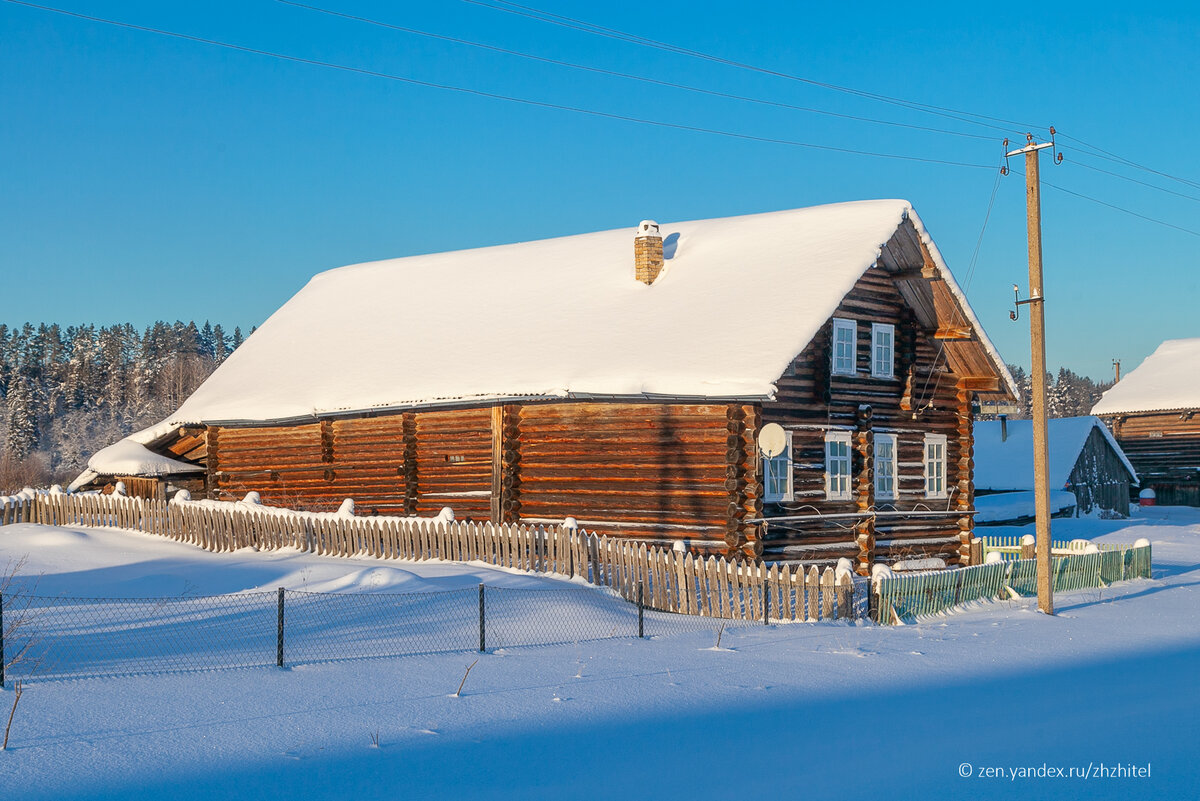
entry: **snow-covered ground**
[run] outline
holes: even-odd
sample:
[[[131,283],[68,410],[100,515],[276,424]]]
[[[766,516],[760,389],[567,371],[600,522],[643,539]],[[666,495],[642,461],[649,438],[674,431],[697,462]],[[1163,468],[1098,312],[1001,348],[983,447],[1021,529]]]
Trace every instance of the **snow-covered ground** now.
[[[481,656],[460,697],[452,697],[473,655],[465,653],[268,668],[30,683],[19,705],[8,751],[0,753],[0,786],[4,799],[133,798],[658,798],[811,797],[819,792],[843,798],[1192,798],[1200,784],[1200,697],[1194,687],[1200,672],[1200,510],[1161,507],[1127,521],[1055,520],[1055,538],[1097,537],[1127,543],[1144,536],[1154,544],[1155,579],[1061,595],[1053,619],[1034,612],[1031,601],[988,604],[913,626],[798,625],[728,629],[717,651],[712,632],[503,650]],[[224,593],[280,586],[328,591],[420,591],[477,585],[563,586],[566,582],[471,566],[244,552],[218,555],[140,534],[14,526],[0,529],[0,563],[23,557],[42,594],[117,596]],[[1103,777],[1104,769],[1149,768],[1149,777]],[[1091,777],[1020,777],[1019,771],[1080,773],[1091,766]],[[12,687],[0,694],[0,717],[7,717]],[[1024,533],[1030,529],[995,528],[987,533]]]

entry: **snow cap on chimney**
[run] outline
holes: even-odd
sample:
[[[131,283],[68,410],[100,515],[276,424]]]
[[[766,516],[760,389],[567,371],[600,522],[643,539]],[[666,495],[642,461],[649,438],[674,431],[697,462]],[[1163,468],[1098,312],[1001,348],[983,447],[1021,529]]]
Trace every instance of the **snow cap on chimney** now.
[[[644,220],[639,224],[634,244],[635,256],[635,276],[637,280],[649,285],[653,283],[664,267],[663,246],[663,240],[657,223],[652,220]]]

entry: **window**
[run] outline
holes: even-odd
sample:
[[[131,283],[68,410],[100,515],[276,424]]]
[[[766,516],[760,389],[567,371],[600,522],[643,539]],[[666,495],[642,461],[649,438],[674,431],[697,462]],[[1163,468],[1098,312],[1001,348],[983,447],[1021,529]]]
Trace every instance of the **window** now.
[[[872,377],[890,379],[894,377],[894,325],[873,323],[872,328]]]
[[[764,457],[764,501],[771,502],[792,501],[793,497],[792,458],[792,432],[789,431],[786,445],[782,453],[774,457]]]
[[[854,375],[856,371],[856,349],[857,325],[855,321],[837,318],[833,318],[832,373],[838,375]]]
[[[930,498],[947,498],[947,437],[943,435],[926,434],[924,440],[925,482],[926,486],[925,497]]]
[[[877,500],[894,500],[896,496],[896,438],[895,434],[875,433],[874,438],[874,460],[875,496]]]
[[[825,475],[826,495],[827,500],[851,500],[851,433],[847,431],[828,431],[825,438],[826,454],[826,471]]]

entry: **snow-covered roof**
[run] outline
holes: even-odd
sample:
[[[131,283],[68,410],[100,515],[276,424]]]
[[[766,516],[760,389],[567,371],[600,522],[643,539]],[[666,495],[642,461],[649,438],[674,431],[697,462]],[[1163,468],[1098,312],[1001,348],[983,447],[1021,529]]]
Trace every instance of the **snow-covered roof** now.
[[[133,435],[98,451],[89,459],[87,469],[71,483],[69,489],[73,491],[86,485],[100,476],[162,476],[203,472],[205,467],[184,462],[153,452],[135,440]]]
[[[1092,409],[1092,413],[1099,415],[1200,408],[1200,338],[1166,340],[1137,367],[1106,392]]]
[[[974,519],[977,524],[999,523],[1035,517],[1036,509],[1036,500],[1032,490],[1023,491],[1003,492],[975,497],[974,504],[977,513]],[[1076,496],[1071,492],[1063,490],[1050,490],[1049,497],[1051,514],[1059,514],[1065,510],[1076,506],[1078,502]]]
[[[651,287],[633,279],[633,228],[517,244],[359,264],[319,274],[277,311],[156,431],[184,424],[293,420],[321,415],[426,404],[529,397],[650,396],[766,399],[774,396],[774,382],[817,332],[906,218],[910,220],[963,310],[1001,381],[1012,386],[1003,362],[983,332],[911,205],[905,200],[874,200],[728,218],[661,225],[666,267]],[[740,319],[762,319],[749,343]]]
[[[1032,490],[1034,486],[1033,463],[1032,420],[1008,420],[1007,425],[1008,439],[1002,441],[1002,424],[998,421],[980,421],[974,425],[974,482],[977,490]],[[1049,486],[1053,491],[1065,487],[1092,429],[1100,430],[1128,471],[1132,480],[1137,481],[1136,471],[1101,420],[1093,416],[1083,416],[1047,420],[1049,460]]]

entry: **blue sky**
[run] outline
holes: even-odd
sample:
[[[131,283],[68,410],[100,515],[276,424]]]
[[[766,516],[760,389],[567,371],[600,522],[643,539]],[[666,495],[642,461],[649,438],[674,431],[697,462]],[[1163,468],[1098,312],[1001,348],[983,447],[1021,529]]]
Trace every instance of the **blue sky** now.
[[[400,25],[604,68],[789,104],[982,135],[980,139],[854,121],[703,95],[535,62],[332,17],[270,0],[184,4],[60,0],[58,8],[302,57],[551,103],[766,137],[982,165],[981,169],[877,158],[647,126],[410,85],[103,25],[0,1],[0,275],[0,321],[113,322],[196,318],[246,326],[260,322],[319,270],[354,262],[629,226],[648,216],[663,222],[740,214],[864,198],[903,197],[912,201],[964,285],[1007,136],[1039,124],[1165,173],[1200,182],[1193,135],[1200,126],[1200,14],[1193,6],[1063,3],[1018,10],[994,4],[758,3],[528,1],[543,9],[792,75],[1024,123],[989,129],[821,88],[550,25],[459,0],[416,3],[333,0],[313,4]],[[1196,258],[1200,238],[1047,188],[1043,196],[1049,363],[1107,378],[1115,356],[1128,372],[1163,339],[1200,335]],[[1011,284],[1027,285],[1023,178],[1002,179],[967,294],[1007,361],[1028,365],[1028,322],[1010,323]],[[1046,181],[1199,232],[1200,188],[1099,159],[1062,138],[1063,166],[1042,165]],[[1085,163],[1193,196],[1180,197],[1088,170]]]

